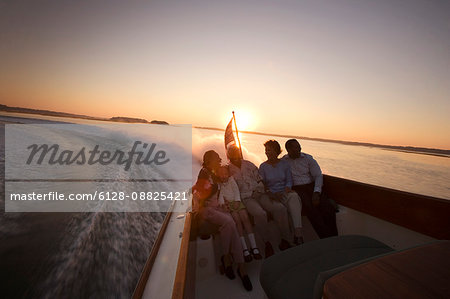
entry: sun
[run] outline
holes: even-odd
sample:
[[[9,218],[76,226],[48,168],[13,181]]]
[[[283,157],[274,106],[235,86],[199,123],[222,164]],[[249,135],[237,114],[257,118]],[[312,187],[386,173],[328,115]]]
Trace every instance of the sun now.
[[[250,131],[255,129],[255,123],[256,125],[255,119],[252,113],[249,112],[244,110],[237,110],[236,109],[235,114],[237,129],[240,131]]]

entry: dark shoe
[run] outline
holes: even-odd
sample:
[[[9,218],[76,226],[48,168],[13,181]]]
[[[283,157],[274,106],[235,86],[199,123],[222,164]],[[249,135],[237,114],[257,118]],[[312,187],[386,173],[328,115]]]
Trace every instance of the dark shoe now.
[[[203,240],[207,240],[212,236],[209,234],[202,234],[204,235],[200,235],[200,239]]]
[[[265,245],[265,258],[267,258],[273,255],[274,254],[274,250],[270,242],[266,242]]]
[[[252,248],[251,250],[253,257],[255,260],[259,260],[262,259],[262,255],[260,253],[258,248]]]
[[[235,275],[233,269],[231,265],[227,267],[225,267],[224,258],[224,256],[221,257],[222,266],[224,270],[225,274],[228,278],[232,280],[235,279]]]
[[[304,241],[302,236],[298,237],[294,237],[294,245],[296,246],[300,245],[304,243]]]
[[[242,282],[244,287],[247,291],[251,291],[253,287],[248,275],[246,275],[242,276],[240,272],[239,267],[237,271],[237,272]]]
[[[283,251],[291,247],[291,246],[288,241],[287,241],[284,239],[282,239],[279,245],[279,249],[282,251]]]
[[[248,249],[244,249],[243,252],[244,260],[247,264],[248,263],[252,261],[252,255],[251,255],[249,250]]]

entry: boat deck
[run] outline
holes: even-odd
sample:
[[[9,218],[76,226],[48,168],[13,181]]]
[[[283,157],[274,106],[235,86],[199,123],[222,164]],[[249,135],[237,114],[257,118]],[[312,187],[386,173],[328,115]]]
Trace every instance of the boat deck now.
[[[242,285],[240,278],[238,276],[233,280],[229,280],[225,275],[221,275],[219,269],[219,264],[220,257],[216,254],[221,251],[217,240],[210,240],[203,240],[197,239],[196,270],[196,277],[195,298],[203,299],[216,298],[232,299],[249,298],[267,298],[259,282],[259,276],[260,270],[263,260],[254,260],[250,263],[246,263],[247,270],[254,288],[251,292],[247,292]],[[304,238],[305,242],[313,240],[319,239],[306,216],[302,216]],[[275,244],[279,244],[279,237],[276,230],[275,224],[273,221],[269,223],[271,230],[270,235],[271,243],[274,245],[275,255],[280,251]],[[261,240],[257,241],[262,251],[264,247]]]

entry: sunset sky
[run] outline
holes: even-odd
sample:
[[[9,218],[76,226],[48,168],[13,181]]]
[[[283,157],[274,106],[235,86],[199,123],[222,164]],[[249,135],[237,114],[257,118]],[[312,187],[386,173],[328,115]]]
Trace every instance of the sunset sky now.
[[[397,145],[408,145],[450,149],[450,1],[400,0],[383,0],[233,1],[124,1],[106,0],[84,1],[55,0],[39,1],[0,1],[0,104],[104,117],[125,116],[204,126],[224,128],[234,109],[241,129],[272,133]]]

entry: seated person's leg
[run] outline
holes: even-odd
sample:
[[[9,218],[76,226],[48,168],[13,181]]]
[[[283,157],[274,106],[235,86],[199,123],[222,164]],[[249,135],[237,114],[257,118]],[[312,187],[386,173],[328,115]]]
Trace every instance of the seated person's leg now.
[[[301,218],[301,200],[296,192],[285,192],[283,195],[283,202],[287,207],[289,211],[292,221],[294,228],[294,243],[298,245],[299,244],[303,243],[302,221]]]
[[[330,207],[324,201],[325,197],[321,196],[320,203],[317,207],[312,204],[313,184],[301,186],[293,186],[293,190],[295,190],[300,195],[305,213],[319,237],[321,238],[330,237],[330,230],[329,225],[326,219],[330,216]],[[334,222],[335,220],[335,214],[334,216]],[[334,214],[334,207],[333,212]]]
[[[238,213],[242,224],[247,234],[252,233],[253,233],[253,229],[246,209],[241,209],[241,210],[236,213]]]
[[[322,193],[321,195],[319,209],[323,220],[327,229],[326,232],[326,237],[335,236],[339,235],[338,234],[336,222],[336,209],[334,205],[326,195],[326,194]]]
[[[243,236],[244,234],[243,226],[241,222],[240,216],[238,211],[232,211],[230,213],[236,225],[236,226],[239,236]]]
[[[249,214],[253,216],[255,224],[255,228],[258,234],[260,235],[264,242],[266,242],[267,238],[265,234],[268,230],[268,226],[267,215],[266,211],[264,210],[255,198],[252,197],[248,198],[242,199],[242,201],[246,208]]]
[[[283,195],[283,202],[287,208],[291,217],[293,222],[294,228],[300,228],[302,227],[301,216],[301,212],[302,208],[301,201],[297,193],[295,192],[285,192]]]
[[[243,222],[240,216],[240,211],[231,211],[231,214],[236,224],[239,235],[240,240],[243,250],[244,260],[247,262],[251,262],[252,258],[250,250],[248,249],[246,241],[244,235],[244,228],[245,224],[243,224]]]
[[[308,216],[311,211],[312,211],[314,207],[312,203],[312,198],[313,188],[309,188],[310,185],[296,185],[298,186],[293,186],[292,189],[297,192],[302,202],[302,208],[307,216]]]
[[[260,199],[259,197],[259,202],[264,209],[272,214],[274,220],[277,224],[279,231],[280,229],[281,238],[285,240],[290,240],[292,236],[290,229],[289,222],[289,215],[286,207],[280,202],[272,200],[267,194],[261,194]]]
[[[257,259],[261,259],[262,257],[260,253],[259,249],[256,243],[255,235],[254,235],[253,231],[248,214],[247,213],[246,209],[242,209],[238,212],[241,221],[244,227],[248,237],[248,239],[250,242],[251,252],[254,258]]]
[[[231,253],[235,262],[239,263],[244,262],[242,251],[243,251],[236,226],[236,225],[231,215],[213,208],[204,208],[203,217],[208,221],[214,224],[219,225],[219,230],[220,236],[223,252],[224,255]]]

